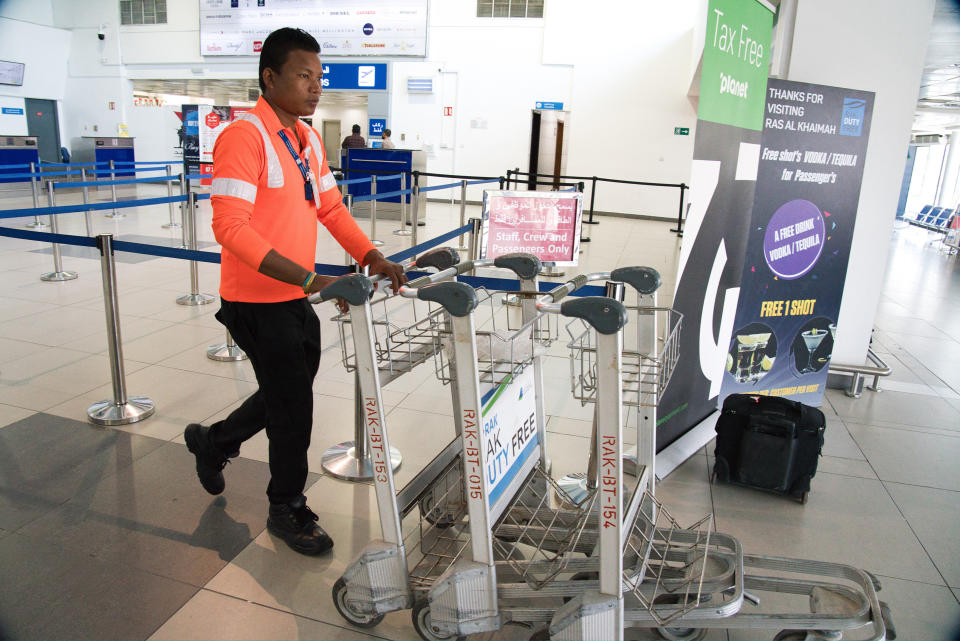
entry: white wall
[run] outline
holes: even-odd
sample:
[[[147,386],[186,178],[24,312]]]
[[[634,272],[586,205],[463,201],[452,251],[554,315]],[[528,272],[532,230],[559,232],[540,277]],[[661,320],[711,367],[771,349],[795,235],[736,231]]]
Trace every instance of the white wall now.
[[[2,4],[4,17],[0,17],[0,59],[25,63],[23,86],[0,85],[0,101],[3,105],[24,108],[23,98],[35,98],[62,101],[64,97],[67,72],[66,61],[71,40],[70,31],[5,16],[14,15],[35,19],[49,19],[49,3],[36,2],[35,11],[30,11],[27,3],[13,2],[9,8],[6,3]],[[5,115],[0,120],[0,134],[27,135],[27,120],[25,115]],[[61,123],[61,138],[65,140],[62,120],[63,107],[60,103]],[[43,43],[42,48],[36,43]]]
[[[0,16],[21,21],[34,23],[40,25],[51,26],[54,24],[53,13],[53,9],[51,0],[0,0]]]
[[[391,82],[392,100],[390,126],[399,147],[420,143],[427,150],[429,171],[482,175],[501,175],[511,168],[527,169],[532,111],[536,101],[560,101],[571,114],[566,132],[567,173],[659,182],[688,182],[693,136],[673,136],[674,126],[694,128],[697,117],[686,96],[690,80],[691,37],[697,1],[683,0],[655,5],[627,0],[609,0],[586,9],[575,0],[550,0],[543,20],[477,19],[473,0],[447,0],[431,4],[429,57],[423,61],[395,63]],[[627,187],[605,184],[598,188],[596,209],[668,217],[676,216],[678,190]],[[428,95],[406,94],[407,76],[434,77],[435,92]],[[467,197],[478,200],[482,188],[473,186]],[[453,106],[453,118],[442,116],[443,106]]]
[[[876,94],[861,193],[845,288],[838,321],[837,340],[832,359],[842,363],[864,363],[882,285],[911,128],[935,0],[844,0],[805,0],[799,4],[788,79],[872,91]]]

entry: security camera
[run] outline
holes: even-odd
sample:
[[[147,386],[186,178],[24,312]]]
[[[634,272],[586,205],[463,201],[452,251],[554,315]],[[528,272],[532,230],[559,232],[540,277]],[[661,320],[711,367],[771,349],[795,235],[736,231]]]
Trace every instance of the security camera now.
[[[105,32],[106,30],[105,25],[100,25],[98,29],[97,38],[101,41],[105,40],[106,33]]]

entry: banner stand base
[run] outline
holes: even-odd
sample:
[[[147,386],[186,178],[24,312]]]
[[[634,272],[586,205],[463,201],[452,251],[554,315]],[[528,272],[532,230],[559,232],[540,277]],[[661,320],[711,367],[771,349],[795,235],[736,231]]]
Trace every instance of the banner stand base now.
[[[721,411],[716,410],[689,430],[678,439],[657,454],[655,465],[656,476],[658,480],[662,480],[689,458],[701,449],[715,437],[715,426]]]

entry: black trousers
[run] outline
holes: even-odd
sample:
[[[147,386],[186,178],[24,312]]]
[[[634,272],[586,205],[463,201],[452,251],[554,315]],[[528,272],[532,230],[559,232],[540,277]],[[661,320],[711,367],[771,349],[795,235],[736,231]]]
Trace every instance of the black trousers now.
[[[238,452],[242,443],[265,428],[269,442],[269,467],[272,476],[266,492],[271,503],[291,503],[302,498],[308,472],[307,453],[311,440],[313,400],[312,385],[318,369],[321,355],[320,324],[312,306],[304,299],[277,303],[245,303],[222,300],[220,310],[215,316],[230,332],[236,342],[247,354],[254,369],[259,388],[225,419],[211,425],[211,440],[213,445],[228,455]]]

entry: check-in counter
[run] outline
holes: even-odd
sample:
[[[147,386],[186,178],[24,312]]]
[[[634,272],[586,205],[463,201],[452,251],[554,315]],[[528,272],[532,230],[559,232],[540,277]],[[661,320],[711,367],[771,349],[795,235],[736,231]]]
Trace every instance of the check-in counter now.
[[[11,165],[21,165],[33,163],[35,167],[39,167],[39,155],[36,137],[28,136],[0,136],[0,183],[29,183],[29,178],[4,178],[3,174],[14,174],[29,173],[29,168],[17,167],[7,167]]]
[[[378,172],[378,180],[385,174],[396,174],[401,172],[426,171],[426,153],[421,150],[395,149],[354,148],[341,151],[341,168],[348,170],[344,175],[345,179],[368,178],[374,172]],[[377,199],[377,219],[399,220],[404,199],[408,205],[412,202],[412,194]],[[342,190],[344,194],[349,193],[355,198],[371,194],[370,182],[346,185]],[[401,180],[396,179],[378,184],[377,193],[400,191]],[[353,212],[355,216],[369,216],[370,207],[368,201],[354,204]],[[421,197],[417,220],[422,224],[425,220],[426,199],[425,194]],[[421,188],[427,185],[427,177],[421,177],[419,183]],[[408,177],[409,183],[405,186],[412,189],[412,178]]]
[[[105,163],[97,169],[106,169],[109,165],[109,161],[113,160],[117,167],[121,162],[130,163],[135,161],[134,146],[134,137],[98,137],[84,136],[74,145],[72,161],[76,163]],[[126,171],[117,171],[114,177],[135,177],[135,172],[132,171],[132,165],[124,165]],[[98,175],[99,179],[109,179],[109,175]]]

